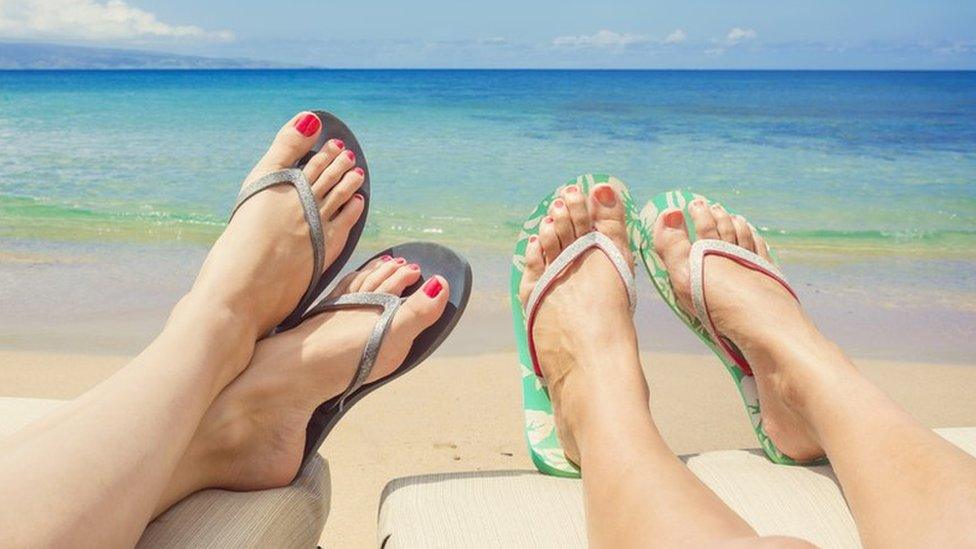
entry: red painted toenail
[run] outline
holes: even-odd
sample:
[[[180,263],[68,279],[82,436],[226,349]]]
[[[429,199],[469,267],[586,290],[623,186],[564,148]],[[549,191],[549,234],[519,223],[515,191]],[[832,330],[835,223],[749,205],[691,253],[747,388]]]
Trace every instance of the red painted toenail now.
[[[682,212],[679,210],[672,210],[674,211],[667,212],[664,216],[664,223],[667,227],[672,229],[679,228],[683,225],[684,221]]]
[[[354,161],[356,157],[355,153],[352,151],[346,151],[346,153],[345,153],[349,160],[353,160]]]
[[[356,193],[358,194],[354,194],[353,198],[357,199],[355,200],[363,201],[364,199],[363,195]]]
[[[310,137],[317,132],[321,125],[319,119],[313,114],[310,113],[303,116],[296,122],[294,126],[300,133],[306,137]]]
[[[573,193],[578,191],[578,188],[574,185],[567,187],[566,190],[568,192]]]
[[[406,263],[406,262],[405,258],[400,257],[396,259],[396,263],[401,265]]]
[[[407,267],[412,270],[419,271],[420,269],[420,268],[418,264],[411,264]]]
[[[385,255],[379,258],[383,262],[387,262],[393,259],[392,256],[388,255]]]
[[[359,175],[361,176],[364,175],[364,170],[360,167],[355,167],[353,171]]]
[[[559,208],[565,207],[564,206],[564,202],[561,200],[558,199],[553,202],[554,207]]]
[[[538,239],[538,236],[536,235],[531,235],[529,238],[529,242],[535,243]]]
[[[553,218],[550,216],[548,216],[543,220],[547,223],[551,223],[553,222]]]
[[[613,207],[616,203],[616,194],[611,186],[603,184],[596,187],[593,192],[595,197],[600,204],[605,207]]]
[[[439,294],[442,289],[442,285],[437,278],[431,278],[423,287],[424,293],[430,298],[434,298]]]
[[[339,139],[334,139],[332,140],[335,146],[339,149],[344,149],[345,145],[343,141]]]

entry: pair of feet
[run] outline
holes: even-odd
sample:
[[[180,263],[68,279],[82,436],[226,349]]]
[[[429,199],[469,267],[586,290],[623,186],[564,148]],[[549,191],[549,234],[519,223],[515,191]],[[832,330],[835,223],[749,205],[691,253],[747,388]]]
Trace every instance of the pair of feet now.
[[[290,186],[282,185],[260,192],[240,208],[214,246],[185,301],[198,301],[205,307],[221,311],[242,329],[241,343],[254,347],[249,360],[219,365],[222,388],[202,420],[156,513],[161,512],[189,493],[205,487],[251,490],[285,485],[294,478],[303,458],[306,425],[317,405],[344,392],[357,369],[364,346],[380,312],[372,308],[338,310],[315,315],[293,329],[259,340],[291,312],[310,284],[313,256],[308,227],[299,201]],[[341,279],[329,297],[356,292],[377,292],[399,295],[426,274],[430,277],[422,289],[410,295],[396,313],[367,382],[392,374],[405,358],[415,338],[442,315],[450,293],[447,280],[433,273],[424,273],[410,258],[383,256]],[[319,204],[326,245],[323,270],[337,258],[364,209],[364,200],[357,192],[365,177],[353,152],[345,149],[345,143],[332,139],[302,169]],[[281,128],[269,149],[247,177],[244,186],[268,173],[292,167],[311,150],[323,129],[320,120],[311,112],[298,114]]]
[[[537,310],[532,335],[537,356],[553,405],[558,436],[568,458],[581,466],[584,454],[578,434],[589,419],[619,409],[622,401],[646,407],[648,397],[647,386],[637,360],[628,360],[625,355],[637,356],[637,338],[625,289],[614,266],[601,251],[592,249],[567,268],[550,288]],[[705,258],[708,282],[705,293],[711,318],[719,332],[737,345],[753,368],[762,405],[761,414],[764,429],[779,449],[798,461],[809,461],[825,453],[797,408],[803,405],[804,375],[808,374],[778,367],[777,354],[783,351],[789,338],[816,332],[814,327],[790,293],[767,276],[718,255]],[[519,294],[523,306],[546,269],[569,244],[590,231],[599,231],[612,240],[629,264],[634,264],[628,241],[623,200],[613,186],[605,184],[594,187],[586,198],[576,186],[565,187],[541,223],[538,236],[531,237],[525,253],[525,268]],[[692,242],[681,209],[671,209],[660,214],[653,229],[655,250],[665,264],[680,306],[693,317],[689,260]],[[762,237],[740,216],[732,216],[719,205],[709,205],[699,198],[689,206],[698,239],[724,240],[769,259],[768,249]]]

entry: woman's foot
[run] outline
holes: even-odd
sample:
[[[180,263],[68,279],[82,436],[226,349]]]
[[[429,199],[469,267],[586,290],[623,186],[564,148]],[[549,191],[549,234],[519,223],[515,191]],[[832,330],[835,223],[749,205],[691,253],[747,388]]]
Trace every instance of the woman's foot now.
[[[636,336],[625,287],[612,263],[600,250],[594,249],[587,252],[567,268],[541,300],[533,326],[533,341],[554,409],[557,433],[566,456],[577,464],[581,463],[582,432],[589,420],[598,423],[607,415],[624,412],[629,404],[647,410],[647,387],[637,359]],[[565,187],[541,224],[538,237],[530,237],[525,256],[525,268],[519,293],[523,306],[548,265],[555,260],[562,250],[582,235],[594,230],[601,232],[612,240],[628,262],[632,263],[627,234],[623,201],[612,185],[603,184],[593,188],[589,196],[585,196],[576,185]]]
[[[253,328],[255,337],[265,334],[293,310],[311,282],[313,256],[308,225],[295,189],[289,185],[279,185],[256,194],[237,211],[209,254],[191,291],[191,296],[200,296],[205,307],[221,306],[234,313],[235,318]],[[344,247],[350,230],[362,214],[364,202],[356,192],[364,182],[363,169],[356,167],[355,153],[344,149],[342,141],[330,140],[302,169],[319,203],[326,248],[323,269],[331,264]],[[269,149],[244,181],[245,185],[269,173],[292,167],[312,149],[322,129],[321,121],[311,112],[303,112],[295,116],[280,129]]]
[[[306,320],[297,327],[258,342],[249,367],[219,395],[204,417],[157,510],[156,515],[187,495],[203,488],[216,487],[237,490],[253,490],[284,486],[293,480],[302,461],[305,444],[306,426],[314,410],[322,403],[342,393],[347,387],[357,369],[365,343],[378,317],[378,308],[363,307],[322,313]],[[445,279],[435,275],[406,300],[396,313],[367,382],[376,381],[394,372],[405,358],[417,336],[440,317],[448,300],[450,290]],[[353,292],[378,292],[398,295],[421,278],[421,269],[404,258],[383,257],[343,279],[330,297]]]
[[[775,280],[726,258],[712,255],[705,259],[706,271],[705,298],[708,304],[709,314],[719,333],[733,341],[748,360],[757,381],[763,428],[781,452],[799,461],[807,461],[823,456],[823,450],[808,424],[796,411],[806,372],[784,371],[776,366],[784,361],[775,359],[782,353],[788,353],[818,333],[795,298]],[[691,295],[689,263],[691,244],[682,210],[671,209],[661,213],[654,227],[654,240],[656,251],[665,264],[679,304],[686,313],[696,317]],[[735,244],[770,261],[768,248],[764,240],[742,216],[732,216],[719,204],[708,205],[703,199],[695,199],[688,208],[694,222],[697,239],[716,239]]]

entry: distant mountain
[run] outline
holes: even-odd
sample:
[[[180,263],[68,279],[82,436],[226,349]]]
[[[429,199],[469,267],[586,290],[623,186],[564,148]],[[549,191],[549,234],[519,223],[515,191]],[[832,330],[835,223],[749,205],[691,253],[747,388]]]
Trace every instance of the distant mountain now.
[[[211,69],[234,68],[285,68],[290,66],[278,63],[248,59],[233,59],[190,56],[156,52],[122,49],[73,46],[39,43],[0,43],[0,69]]]

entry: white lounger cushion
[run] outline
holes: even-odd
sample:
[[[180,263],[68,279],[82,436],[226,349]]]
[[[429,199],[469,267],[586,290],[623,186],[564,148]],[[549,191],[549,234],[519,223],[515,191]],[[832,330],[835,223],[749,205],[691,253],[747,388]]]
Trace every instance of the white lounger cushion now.
[[[431,547],[586,547],[586,537],[581,481],[543,476],[534,472],[511,471],[430,475],[397,479],[388,484],[381,500],[378,531],[380,543],[387,549]],[[731,450],[684,457],[689,468],[762,535],[790,535],[805,539],[821,547],[859,547],[857,531],[830,466],[795,467],[772,464],[759,450]],[[976,428],[937,429],[942,436],[976,456]]]
[[[176,505],[148,526],[137,547],[143,548],[184,547],[232,548],[264,547],[287,548],[309,548],[317,545],[329,509],[330,487],[328,467],[324,460],[317,456],[308,463],[299,477],[289,487],[248,493],[219,490],[208,490],[195,494]],[[0,398],[0,436],[13,432],[59,405],[63,401],[14,398]]]

